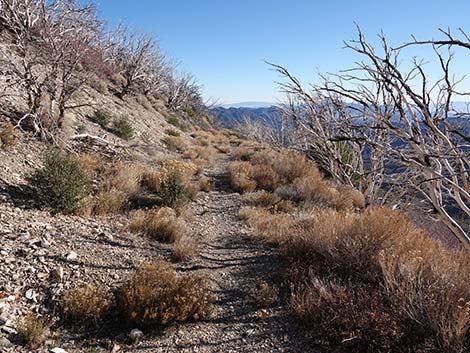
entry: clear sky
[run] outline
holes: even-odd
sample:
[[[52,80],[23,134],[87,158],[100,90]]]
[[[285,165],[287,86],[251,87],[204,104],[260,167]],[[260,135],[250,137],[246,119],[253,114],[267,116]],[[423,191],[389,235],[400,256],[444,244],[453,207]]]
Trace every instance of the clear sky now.
[[[193,73],[204,87],[204,97],[217,99],[221,103],[248,101],[275,101],[282,97],[274,83],[278,78],[263,61],[265,60],[284,65],[306,82],[312,81],[318,72],[333,72],[350,67],[355,58],[343,46],[343,40],[353,39],[355,32],[354,22],[358,23],[369,38],[373,38],[382,29],[394,45],[410,39],[410,34],[414,34],[419,38],[439,37],[438,27],[466,28],[470,33],[470,0],[396,0],[392,1],[374,0],[357,1],[339,0],[318,1],[314,0],[136,0],[96,0],[103,16],[112,24],[122,20],[132,28],[155,34],[166,54],[179,62],[181,69]]]

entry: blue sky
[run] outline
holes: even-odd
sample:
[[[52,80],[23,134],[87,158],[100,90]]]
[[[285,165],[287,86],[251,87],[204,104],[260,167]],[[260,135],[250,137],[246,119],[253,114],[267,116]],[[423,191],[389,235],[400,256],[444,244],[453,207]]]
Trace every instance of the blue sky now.
[[[204,87],[204,97],[216,99],[221,103],[248,101],[276,101],[282,97],[276,86],[277,75],[269,69],[264,60],[284,65],[305,82],[313,81],[318,72],[333,72],[350,67],[356,57],[343,48],[343,40],[353,39],[355,32],[354,22],[358,23],[369,38],[373,39],[380,30],[384,31],[392,44],[402,43],[414,34],[419,38],[438,37],[438,27],[466,28],[470,33],[470,0],[451,1],[431,0],[396,0],[392,1],[370,0],[361,1],[331,0],[326,1],[302,0],[97,0],[102,16],[112,24],[122,20],[132,28],[155,34],[166,54],[180,63],[180,69],[193,73]],[[424,49],[416,49],[418,54],[425,53]]]

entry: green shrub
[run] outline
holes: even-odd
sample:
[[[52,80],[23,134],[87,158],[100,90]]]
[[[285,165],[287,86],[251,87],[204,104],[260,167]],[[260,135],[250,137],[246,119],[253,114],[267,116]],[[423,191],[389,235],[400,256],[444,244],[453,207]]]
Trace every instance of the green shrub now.
[[[50,209],[54,212],[74,213],[80,206],[80,201],[88,194],[89,188],[89,180],[77,160],[68,156],[57,150],[53,150],[46,153],[44,157],[44,166],[40,169],[36,170],[28,179],[31,186],[34,192],[36,201],[38,202],[39,206]]]
[[[192,107],[187,107],[189,108],[185,108],[184,111],[189,117],[194,118],[197,114],[196,110]]]
[[[123,118],[122,118],[115,122],[114,123],[113,132],[118,136],[123,139],[128,140],[132,138],[134,134],[134,130],[133,128],[127,119]]]
[[[179,118],[174,116],[171,116],[167,118],[167,122],[172,125],[178,128],[183,131],[187,131],[188,129],[187,125],[182,122]]]
[[[111,120],[109,116],[106,112],[99,110],[95,112],[95,114],[89,119],[93,122],[101,126],[102,128],[106,128],[109,123]]]
[[[170,136],[172,136],[179,137],[180,135],[181,134],[177,131],[172,129],[169,129],[165,130],[165,133]]]
[[[160,187],[158,194],[161,200],[161,205],[164,206],[174,208],[178,208],[185,205],[190,199],[190,193],[185,185],[181,179],[177,174],[173,174],[161,182]]]

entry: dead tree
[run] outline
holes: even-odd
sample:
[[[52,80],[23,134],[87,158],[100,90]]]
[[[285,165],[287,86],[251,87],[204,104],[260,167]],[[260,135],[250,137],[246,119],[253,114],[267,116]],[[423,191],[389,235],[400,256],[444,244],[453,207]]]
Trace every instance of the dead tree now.
[[[362,192],[369,204],[377,204],[379,200],[379,192],[384,182],[385,159],[387,151],[390,147],[390,135],[378,124],[369,122],[363,111],[350,104],[340,95],[331,90],[325,90],[320,86],[312,86],[311,90],[305,89],[299,80],[290,73],[286,68],[273,64],[269,64],[286,80],[280,84],[281,90],[287,94],[288,101],[283,107],[283,114],[290,119],[297,133],[290,141],[291,146],[309,154],[318,164],[320,168],[337,182],[356,188]],[[379,97],[374,97],[374,104],[369,105],[369,109],[377,111],[382,110]],[[371,129],[375,130],[374,135],[370,133]],[[325,87],[330,84],[325,80]]]
[[[85,58],[87,58],[100,47],[101,31],[101,24],[98,20],[94,8],[90,5],[82,7],[72,0],[47,1],[43,0],[2,0],[2,9],[7,7],[8,11],[2,11],[0,18],[2,22],[13,35],[12,46],[3,48],[3,57],[9,58],[3,63],[4,74],[17,81],[22,91],[26,92],[28,111],[19,123],[27,123],[44,138],[51,138],[62,126],[65,110],[76,107],[69,104],[76,92],[86,83],[89,72],[84,65]]]
[[[397,141],[393,148],[387,149],[388,157],[400,164],[400,172],[405,176],[402,180],[407,181],[409,187],[413,188],[428,200],[440,218],[452,231],[465,247],[470,249],[470,236],[451,208],[457,208],[464,217],[470,217],[470,165],[468,125],[468,117],[465,123],[468,130],[459,130],[452,109],[452,100],[457,91],[457,86],[460,80],[454,80],[451,66],[453,55],[448,49],[448,45],[460,45],[452,40],[438,41],[413,42],[396,49],[390,47],[384,35],[380,35],[381,45],[380,51],[373,47],[358,28],[358,38],[345,46],[365,58],[353,68],[338,75],[336,80],[323,87],[323,91],[340,96],[349,101],[354,103],[366,119],[381,129],[385,129]],[[399,58],[405,48],[409,48],[412,44],[430,44],[435,54],[435,62],[442,74],[440,78],[433,81],[426,72],[424,63],[415,58],[411,59],[411,68],[407,70],[401,69],[399,65]],[[383,97],[378,109],[371,109],[376,103],[376,97]]]
[[[121,90],[118,94],[121,98],[128,94],[140,91],[147,95],[155,94],[161,92],[166,74],[168,70],[168,66],[163,55],[160,50],[158,44],[149,35],[133,33],[123,26],[119,26],[113,35],[110,53],[111,60],[116,67],[118,72],[124,79],[124,83]]]

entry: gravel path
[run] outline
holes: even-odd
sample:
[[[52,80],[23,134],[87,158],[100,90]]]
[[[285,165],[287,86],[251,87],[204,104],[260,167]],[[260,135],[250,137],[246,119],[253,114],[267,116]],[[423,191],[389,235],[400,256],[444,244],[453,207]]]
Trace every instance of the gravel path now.
[[[226,161],[223,157],[216,163],[218,167],[207,174],[215,183],[216,191],[201,195],[192,206],[195,216],[191,226],[194,233],[202,238],[201,253],[199,258],[186,267],[182,267],[181,271],[194,271],[205,274],[209,278],[214,301],[214,309],[211,317],[208,321],[181,325],[168,329],[161,337],[143,343],[139,346],[128,350],[134,352],[306,352],[313,351],[305,344],[301,334],[295,328],[282,306],[277,306],[267,309],[260,309],[253,303],[251,295],[259,282],[265,278],[274,278],[280,267],[275,251],[250,240],[249,230],[238,217],[238,211],[241,205],[241,195],[230,192],[225,171]]]

